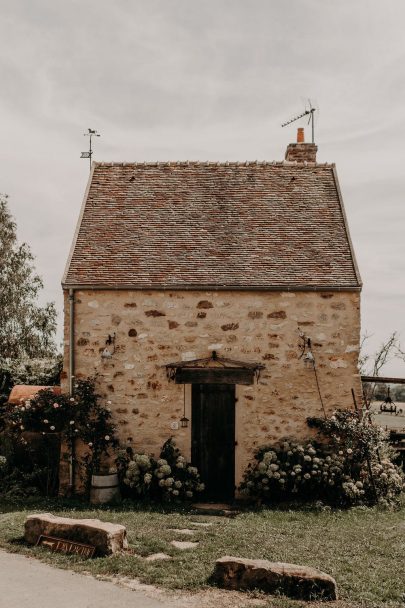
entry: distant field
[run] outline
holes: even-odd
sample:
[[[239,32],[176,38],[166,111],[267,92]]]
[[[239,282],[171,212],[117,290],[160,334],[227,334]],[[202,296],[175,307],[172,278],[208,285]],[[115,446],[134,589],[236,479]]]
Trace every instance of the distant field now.
[[[397,415],[389,413],[380,413],[380,402],[376,401],[371,404],[371,409],[375,414],[374,421],[378,424],[384,428],[386,428],[389,430],[405,430],[405,403],[397,403],[397,412],[402,409],[402,412],[398,413]]]

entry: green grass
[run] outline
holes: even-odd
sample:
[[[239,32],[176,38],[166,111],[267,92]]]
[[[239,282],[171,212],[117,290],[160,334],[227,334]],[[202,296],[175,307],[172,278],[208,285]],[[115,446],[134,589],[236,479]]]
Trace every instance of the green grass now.
[[[191,513],[148,507],[128,509],[88,509],[78,503],[74,506],[66,502],[50,501],[26,506],[0,502],[0,546],[6,550],[32,555],[54,565],[79,571],[85,570],[95,575],[119,575],[137,578],[144,582],[172,589],[187,589],[194,590],[206,587],[216,559],[224,555],[266,559],[301,564],[318,568],[336,577],[341,598],[347,603],[371,605],[404,605],[405,583],[404,571],[405,557],[405,509],[393,512],[358,508],[347,511],[285,510],[265,510],[243,513],[234,519],[196,516]],[[131,551],[126,554],[84,561],[77,557],[51,554],[40,548],[26,546],[21,542],[26,514],[39,511],[49,511],[69,517],[95,517],[104,520],[124,524],[127,529]],[[168,528],[193,528],[192,521],[210,521],[213,525],[207,528],[197,527],[193,538],[182,536]],[[180,551],[170,545],[170,540],[198,540],[199,545],[195,550]],[[165,552],[174,558],[169,561],[147,562],[135,555],[145,556],[157,552]],[[280,602],[276,605],[302,605]]]

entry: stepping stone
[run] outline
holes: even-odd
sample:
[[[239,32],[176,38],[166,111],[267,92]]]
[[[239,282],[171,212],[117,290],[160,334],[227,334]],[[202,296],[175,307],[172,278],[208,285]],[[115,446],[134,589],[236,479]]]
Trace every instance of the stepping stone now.
[[[209,527],[213,525],[213,523],[203,522],[190,522],[192,525],[204,527]]]
[[[186,535],[194,535],[195,531],[195,530],[188,529],[186,528],[182,529],[168,528],[169,531],[171,531]]]
[[[168,560],[172,559],[171,556],[168,555],[164,553],[157,553],[149,555],[145,559],[145,561],[153,561],[164,560]]]
[[[171,545],[180,550],[193,549],[197,547],[199,543],[197,542],[183,541],[179,541],[173,540],[175,541],[171,541]]]

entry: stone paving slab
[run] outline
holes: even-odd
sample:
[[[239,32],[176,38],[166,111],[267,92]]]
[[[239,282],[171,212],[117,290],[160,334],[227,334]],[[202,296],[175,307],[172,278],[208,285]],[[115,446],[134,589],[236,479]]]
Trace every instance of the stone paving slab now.
[[[169,531],[172,531],[181,534],[185,535],[189,535],[191,536],[195,534],[196,530],[193,530],[185,528],[181,529],[173,528],[168,528]]]
[[[197,547],[199,543],[198,542],[184,541],[178,541],[174,540],[169,543],[178,549],[181,550],[193,549]]]
[[[153,561],[166,560],[170,560],[173,558],[172,557],[164,553],[156,553],[150,555],[145,558],[145,561]]]

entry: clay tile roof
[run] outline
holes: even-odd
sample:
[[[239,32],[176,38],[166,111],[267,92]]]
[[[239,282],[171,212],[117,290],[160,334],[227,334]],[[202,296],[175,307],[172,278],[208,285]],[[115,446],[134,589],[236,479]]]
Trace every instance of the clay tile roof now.
[[[79,222],[63,281],[64,287],[157,288],[306,288],[357,289],[361,284],[350,241],[334,165],[294,162],[200,163],[187,161],[171,163],[94,163]]]
[[[17,404],[33,397],[40,391],[46,389],[50,389],[57,395],[61,394],[61,390],[60,386],[53,386],[49,387],[45,386],[25,385],[15,385],[12,389],[9,396],[8,401],[9,404]]]

